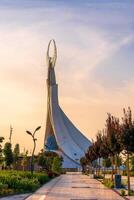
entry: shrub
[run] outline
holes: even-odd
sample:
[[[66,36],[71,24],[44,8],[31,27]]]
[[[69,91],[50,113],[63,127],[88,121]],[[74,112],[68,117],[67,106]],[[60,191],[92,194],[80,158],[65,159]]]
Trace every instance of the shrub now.
[[[101,175],[94,175],[94,178],[97,179],[103,179],[103,176]]]
[[[126,193],[125,190],[122,189],[121,192],[121,196],[125,196]]]
[[[5,196],[14,194],[14,190],[13,189],[5,188],[7,189],[4,188],[2,189],[0,189],[0,196]]]
[[[0,196],[6,195],[9,194],[29,192],[33,192],[43,184],[47,182],[49,179],[48,175],[45,173],[36,173],[36,171],[33,175],[29,172],[17,171],[6,171],[2,170],[4,171],[0,171]]]
[[[134,196],[134,190],[130,190],[130,196]]]
[[[6,184],[4,184],[0,182],[0,190],[3,189],[7,189],[8,187],[8,185]]]
[[[103,183],[106,187],[110,188],[114,188],[114,181],[113,181],[110,179],[103,179]]]
[[[52,171],[56,174],[58,175],[61,174],[62,168],[61,170],[62,165],[62,161],[60,157],[59,159],[58,155],[57,157],[54,157],[52,165]]]
[[[23,190],[28,192],[32,191],[32,192],[36,190],[40,185],[39,181],[36,179],[29,179],[25,178],[25,179],[18,180],[16,185],[15,189],[23,189]]]
[[[48,177],[49,176],[44,173],[36,173],[36,176],[38,180],[41,185],[49,181],[50,178]]]

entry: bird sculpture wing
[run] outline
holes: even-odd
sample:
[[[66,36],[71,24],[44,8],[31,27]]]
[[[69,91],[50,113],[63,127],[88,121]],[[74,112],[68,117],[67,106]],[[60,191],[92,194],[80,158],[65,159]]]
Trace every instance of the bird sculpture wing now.
[[[47,53],[46,58],[48,67],[54,67],[57,59],[57,50],[55,40],[50,40],[49,44],[48,45]],[[50,56],[50,47],[53,42],[53,56]]]

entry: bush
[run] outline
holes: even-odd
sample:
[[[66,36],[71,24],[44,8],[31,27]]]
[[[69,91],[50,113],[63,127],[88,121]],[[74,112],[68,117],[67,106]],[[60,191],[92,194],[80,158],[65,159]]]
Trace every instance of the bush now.
[[[103,176],[101,175],[94,175],[94,178],[97,179],[103,179]]]
[[[38,180],[41,185],[49,181],[51,179],[48,177],[49,176],[44,173],[36,173],[35,176]]]
[[[123,176],[127,176],[127,171],[125,169],[123,172]],[[132,176],[133,178],[134,174],[134,170],[133,170],[131,171],[130,172],[130,176]]]
[[[0,190],[3,189],[7,189],[8,187],[8,185],[6,184],[4,184],[0,182]]]
[[[39,179],[29,179],[25,178],[25,179],[18,180],[16,183],[16,187],[14,189],[20,190],[18,189],[23,189],[23,191],[30,192],[32,192],[39,188],[40,184],[38,180]]]
[[[121,192],[121,196],[125,196],[126,193],[125,190],[122,189]]]
[[[60,157],[56,156],[58,157],[54,157],[52,165],[52,172],[56,174],[57,175],[61,174],[62,168],[61,170],[62,165],[62,161]]]
[[[115,182],[111,181],[111,179],[103,179],[103,183],[106,187],[110,188],[114,188],[114,183]]]
[[[40,186],[50,180],[47,174],[43,173],[36,173],[36,171],[33,175],[29,172],[17,171],[0,171],[0,194],[1,196],[9,194],[22,193],[29,192],[33,192],[40,187]]]
[[[130,190],[130,196],[134,196],[134,190]]]
[[[7,189],[4,188],[2,189],[0,189],[0,196],[5,196],[14,194],[14,190],[13,189],[5,188]]]

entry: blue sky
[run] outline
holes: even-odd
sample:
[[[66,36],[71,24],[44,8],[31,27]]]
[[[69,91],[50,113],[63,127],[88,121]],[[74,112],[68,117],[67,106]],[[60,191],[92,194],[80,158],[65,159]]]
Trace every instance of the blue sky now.
[[[60,102],[65,111],[76,124],[85,134],[88,138],[93,138],[98,130],[104,127],[107,111],[120,117],[122,113],[122,108],[130,105],[133,109],[134,87],[134,6],[133,0],[101,0],[61,1],[51,0],[47,1],[43,0],[0,0],[0,7],[0,75],[1,83],[0,88],[1,94],[0,105],[1,113],[0,122],[0,131],[7,139],[8,137],[10,122],[14,128],[14,143],[20,141],[24,147],[27,137],[25,134],[25,128],[34,129],[37,125],[42,124],[42,129],[39,138],[38,151],[43,144],[46,109],[46,98],[47,94],[45,85],[45,81],[47,74],[47,69],[45,61],[45,55],[48,43],[52,37],[56,40],[58,51],[58,58],[56,67],[57,81],[59,85]],[[29,148],[28,144],[25,148]]]

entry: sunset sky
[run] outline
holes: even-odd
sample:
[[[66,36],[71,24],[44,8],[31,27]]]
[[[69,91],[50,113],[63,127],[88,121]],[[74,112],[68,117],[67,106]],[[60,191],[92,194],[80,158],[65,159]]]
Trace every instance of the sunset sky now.
[[[122,108],[130,106],[134,113],[134,1],[130,0],[73,0],[67,1],[63,0],[0,0],[0,136],[4,136],[8,142],[10,123],[13,127],[13,145],[20,142],[21,150],[25,148],[30,150],[32,147],[31,137],[25,133],[26,129],[33,131],[39,124],[43,127],[37,134],[37,152],[43,147],[45,127],[47,98],[46,83],[47,74],[46,57],[47,46],[50,39],[55,38],[58,50],[58,57],[55,69],[59,86],[59,100],[62,108],[79,129],[89,138],[94,138],[96,133],[105,126],[105,121],[108,111],[118,117],[122,116]]]

